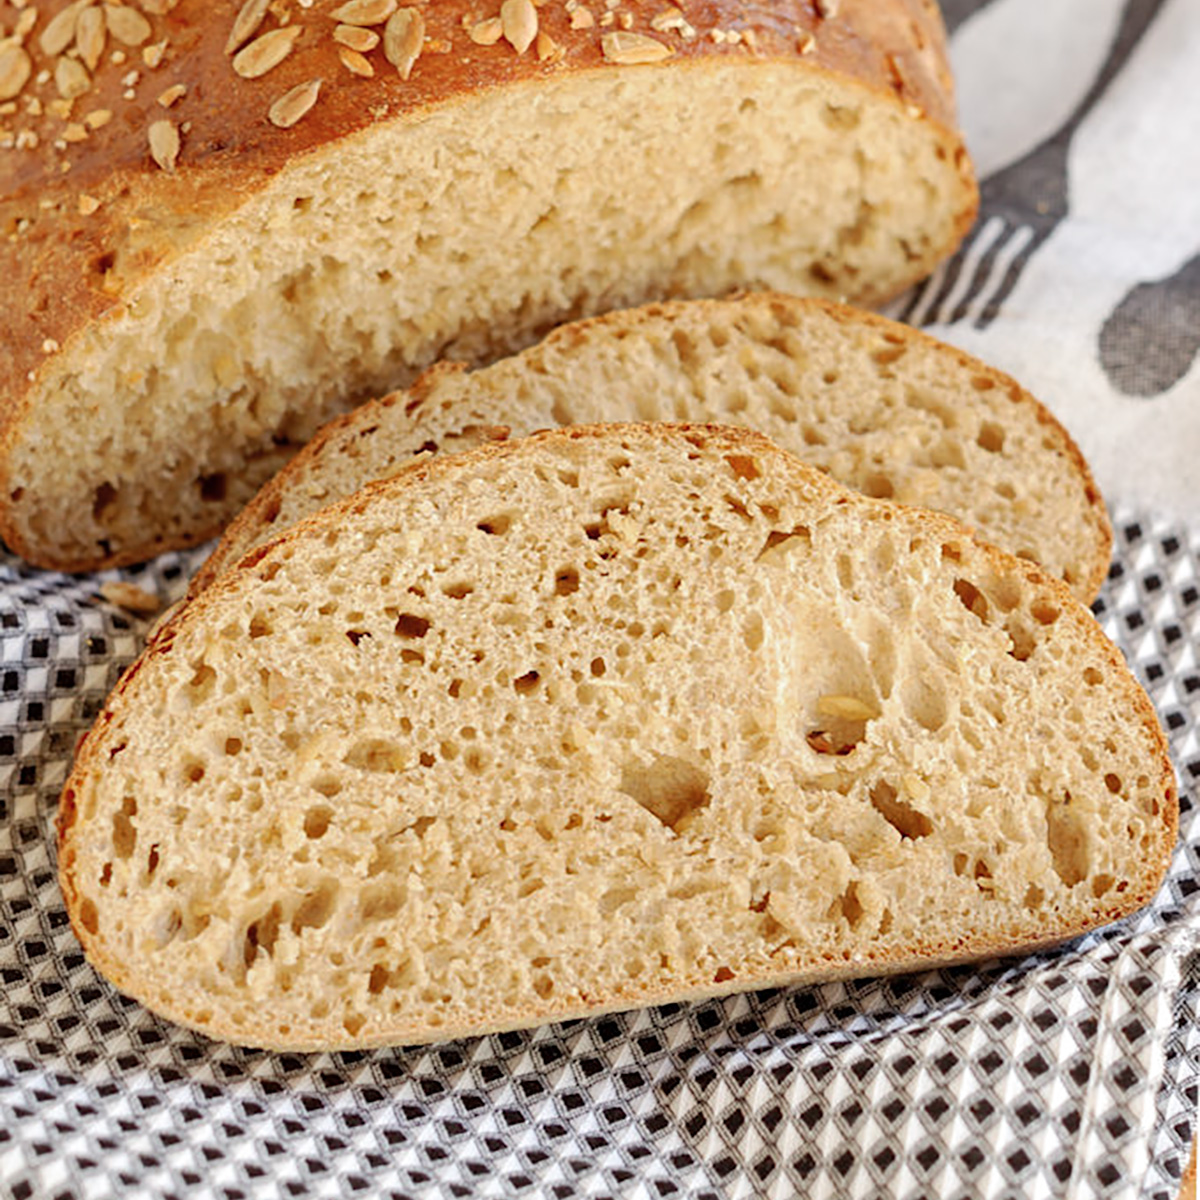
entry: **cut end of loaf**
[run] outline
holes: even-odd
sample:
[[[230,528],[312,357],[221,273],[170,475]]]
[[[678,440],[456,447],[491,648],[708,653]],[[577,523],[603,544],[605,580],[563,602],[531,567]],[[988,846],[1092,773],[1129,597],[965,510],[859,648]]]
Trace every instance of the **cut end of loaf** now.
[[[119,985],[169,1017],[236,1043],[313,1049],[418,1042],[732,990],[914,968],[1058,941],[1138,908],[1158,887],[1175,835],[1174,787],[1162,737],[1145,697],[1086,612],[1037,569],[978,544],[955,522],[854,497],[754,434],[709,428],[625,426],[558,432],[419,465],[302,525],[202,595],[153,642],[88,740],[64,795],[60,866],[73,920],[91,959]]]
[[[404,385],[442,354],[477,363],[517,350],[562,321],[659,297],[716,295],[747,285],[877,302],[928,273],[957,243],[973,216],[976,192],[958,136],[852,79],[775,60],[719,58],[664,71],[602,70],[494,91],[369,128],[288,166],[238,210],[198,236],[194,222],[179,230],[178,245],[156,225],[137,224],[160,242],[105,252],[104,292],[122,301],[50,355],[8,424],[6,463],[0,463],[0,531],[17,551],[41,565],[76,570],[134,561],[212,537],[322,423],[364,399]],[[144,276],[144,259],[171,264]]]

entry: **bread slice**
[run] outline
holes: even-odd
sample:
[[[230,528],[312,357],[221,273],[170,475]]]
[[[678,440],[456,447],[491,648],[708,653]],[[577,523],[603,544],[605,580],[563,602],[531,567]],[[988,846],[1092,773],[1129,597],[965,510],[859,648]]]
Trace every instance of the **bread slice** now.
[[[1037,567],[977,542],[953,519],[858,497],[748,430],[632,425],[567,429],[422,462],[314,516],[240,564],[159,629],[87,737],[60,801],[59,871],[70,917],[90,960],[118,986],[168,1018],[238,1044],[309,1049],[419,1042],[750,988],[910,969],[1049,944],[1134,911],[1156,892],[1174,842],[1178,810],[1164,738],[1147,699],[1089,613]]]
[[[349,495],[366,481],[393,473],[416,453],[464,450],[486,441],[560,424],[650,420],[711,422],[750,426],[860,492],[948,512],[974,526],[983,538],[1042,564],[1090,603],[1106,575],[1112,535],[1102,500],[1082,456],[1066,432],[1038,402],[1009,377],[908,327],[823,301],[755,293],[730,300],[658,304],[561,327],[535,348],[470,374],[460,365],[437,365],[408,391],[375,401],[330,424],[248,505],[193,582],[193,594],[239,557],[328,502]]]
[[[661,0],[622,0],[618,14],[597,1],[544,3],[454,0],[419,5],[318,3],[263,6],[172,0],[125,21],[145,33],[140,48],[92,57],[97,26],[58,15],[64,0],[29,0],[6,56],[0,92],[20,113],[0,120],[0,274],[13,285],[0,288],[0,536],[36,564],[74,571],[133,561],[212,537],[322,423],[363,400],[406,385],[439,356],[479,363],[520,349],[561,321],[658,298],[722,294],[734,287],[770,287],[878,302],[920,278],[954,249],[975,215],[977,188],[957,127],[940,18],[930,0],[710,1],[678,7]],[[55,72],[72,94],[75,115],[66,135]]]

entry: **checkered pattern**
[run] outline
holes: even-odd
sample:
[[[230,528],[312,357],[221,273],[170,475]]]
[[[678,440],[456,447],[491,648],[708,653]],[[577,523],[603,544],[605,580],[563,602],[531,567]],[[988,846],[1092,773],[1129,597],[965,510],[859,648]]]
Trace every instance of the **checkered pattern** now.
[[[1195,718],[1200,710],[1200,547],[1177,532],[1122,514],[1115,565],[1096,611],[1150,690],[1171,738],[1183,785],[1183,837],[1166,887],[1146,914],[1054,952],[915,976],[766,992],[418,1049],[330,1055],[274,1055],[222,1046],[172,1027],[114,992],[84,961],[68,925],[54,875],[51,823],[75,741],[140,643],[145,625],[99,600],[96,579],[71,580],[0,559],[0,1189],[16,1198],[207,1197],[234,1200],[300,1197],[784,1197],[1173,1197],[1188,1156],[1200,1072],[1200,941],[1196,934],[1200,831],[1194,809],[1200,757]],[[172,600],[200,556],[178,554],[125,577]]]

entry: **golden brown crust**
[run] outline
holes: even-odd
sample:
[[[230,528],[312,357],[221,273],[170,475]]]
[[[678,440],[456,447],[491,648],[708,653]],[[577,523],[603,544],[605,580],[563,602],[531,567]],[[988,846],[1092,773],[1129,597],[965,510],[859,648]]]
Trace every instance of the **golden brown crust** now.
[[[575,349],[591,338],[606,338],[610,330],[634,327],[640,322],[658,318],[670,320],[686,312],[714,312],[734,301],[740,306],[758,305],[773,310],[811,309],[843,324],[867,326],[935,351],[973,374],[989,381],[994,391],[1014,404],[1029,407],[1072,469],[1086,498],[1091,529],[1079,531],[1080,544],[1090,544],[1089,574],[1077,584],[1077,596],[1092,600],[1106,577],[1112,549],[1112,532],[1104,501],[1083,455],[1069,433],[1039,401],[1010,376],[922,332],[873,313],[818,298],[798,298],[777,293],[747,293],[725,300],[672,301],[652,303],[635,309],[603,314],[573,322],[553,330],[541,344],[547,348]],[[191,581],[189,597],[197,595],[236,560],[246,543],[257,539],[275,518],[282,495],[299,483],[311,463],[342,433],[356,428],[369,435],[373,414],[400,403],[414,417],[444,379],[467,371],[465,364],[441,362],[426,370],[407,391],[394,393],[369,403],[326,424],[280,472],[270,479],[230,525],[216,548]]]
[[[355,495],[300,523],[246,558],[160,627],[143,653],[121,679],[92,731],[84,738],[61,798],[58,819],[58,858],[60,879],[70,921],[90,960],[120,988],[173,1019],[211,1036],[246,1044],[246,1032],[215,1019],[200,1023],[190,1018],[185,999],[160,993],[131,964],[111,956],[85,920],[73,874],[77,794],[91,774],[101,770],[108,750],[106,730],[121,713],[135,676],[155,658],[169,653],[180,628],[201,623],[226,592],[234,592],[270,569],[272,561],[306,538],[308,529],[324,530],[341,515],[361,511],[375,498],[390,495],[440,476],[471,472],[490,461],[522,453],[522,447],[540,441],[571,441],[609,437],[623,431],[659,437],[667,426],[609,425],[550,430],[527,439],[489,444],[457,456],[436,456],[413,462],[389,479],[372,482]],[[945,938],[909,948],[909,954],[869,953],[855,964],[829,957],[828,970],[805,968],[802,979],[809,984],[872,972],[886,974],[1047,947],[1136,911],[1151,900],[1168,866],[1178,833],[1178,801],[1166,739],[1148,698],[1129,673],[1123,658],[1063,583],[1031,564],[977,541],[966,526],[942,514],[919,511],[924,532],[932,538],[970,543],[997,572],[1019,571],[1053,603],[1083,623],[1097,650],[1112,668],[1110,679],[1135,714],[1129,735],[1144,741],[1147,761],[1159,764],[1158,836],[1150,859],[1139,864],[1141,885],[1122,893],[1118,903],[1096,908],[1088,923],[1047,923],[1034,939],[1017,933],[988,939]],[[406,1027],[402,1021],[384,1034],[368,1038],[308,1035],[299,1028],[285,1045],[265,1036],[257,1043],[269,1048],[302,1050],[366,1048],[386,1044],[408,1044],[517,1028],[666,1002],[700,1000],[736,991],[779,986],[796,980],[795,970],[716,983],[699,977],[664,990],[619,985],[588,1003],[567,1008],[534,999],[525,1010],[490,1022],[455,1014],[438,1029]],[[721,453],[744,451],[760,455],[786,453],[755,431],[717,426],[680,424],[669,427],[674,435],[718,444]],[[899,507],[854,495],[816,471],[799,466],[814,497],[824,493],[833,504],[860,504],[864,520]]]
[[[652,38],[670,54],[660,64],[669,68],[722,60],[782,60],[848,77],[929,117],[959,167],[971,201],[958,216],[958,238],[974,218],[974,182],[954,122],[952,89],[940,19],[922,0],[843,0],[834,17],[822,18],[810,0],[684,0],[679,10],[685,29],[662,18],[674,8],[657,0],[626,0],[614,14],[598,4],[578,4],[573,11],[595,11],[589,28],[559,0],[536,9],[539,32],[551,39],[519,53],[506,38],[485,46],[472,41],[471,28],[500,6],[450,2],[421,8],[427,40],[406,81],[385,57],[383,43],[366,55],[375,77],[364,79],[345,67],[333,37],[335,0],[320,0],[309,9],[273,4],[302,33],[285,59],[259,78],[241,79],[225,49],[236,5],[216,17],[208,0],[182,0],[163,16],[147,10],[168,7],[162,0],[145,6],[149,32],[140,46],[122,45],[110,35],[86,91],[68,103],[59,96],[53,76],[59,62],[78,53],[47,54],[41,42],[50,20],[66,6],[55,0],[34,0],[24,11],[38,16],[23,44],[31,75],[0,124],[0,272],[10,284],[0,291],[0,422],[12,427],[40,378],[79,330],[121,307],[123,298],[148,273],[182,252],[292,162],[378,123],[411,119],[430,107],[464,100],[485,89],[529,85],[566,74],[641,68],[613,61],[612,36]],[[267,116],[270,106],[293,87],[315,79],[324,81],[316,104],[291,128],[276,128]],[[179,152],[170,170],[155,164],[148,130],[162,120],[177,127]],[[165,43],[159,65],[149,68],[142,56]],[[282,28],[272,11],[255,34]],[[0,476],[8,437],[0,425]],[[185,90],[166,108],[161,102],[181,86]],[[22,481],[0,479],[5,491]],[[172,161],[159,144],[157,158]]]

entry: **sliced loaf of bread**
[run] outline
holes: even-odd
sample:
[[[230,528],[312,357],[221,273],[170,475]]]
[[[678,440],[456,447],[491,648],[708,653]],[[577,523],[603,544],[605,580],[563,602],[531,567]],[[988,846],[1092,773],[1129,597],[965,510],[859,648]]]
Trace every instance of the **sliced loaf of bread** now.
[[[224,576],[159,630],[88,735],[60,801],[59,870],[71,920],[91,961],[116,985],[171,1019],[235,1043],[308,1049],[420,1042],[751,988],[910,969],[1049,944],[1134,911],[1156,892],[1174,842],[1178,810],[1163,736],[1147,699],[1089,613],[1037,567],[978,542],[955,520],[854,495],[753,432],[708,427],[629,425],[562,430],[419,463],[304,522]]]
[[[318,508],[398,469],[419,453],[460,451],[497,438],[557,425],[625,421],[697,421],[752,427],[859,492],[951,513],[976,528],[984,539],[1039,562],[1090,603],[1106,574],[1112,537],[1102,499],[1078,450],[1065,430],[1017,382],[969,356],[898,323],[828,302],[770,294],[753,294],[727,300],[657,304],[560,327],[536,347],[471,374],[461,365],[437,365],[409,390],[369,403],[328,426],[243,510],[193,584],[193,594],[236,559]]]
[[[213,0],[148,0],[129,19],[146,60],[135,63],[80,17],[91,0],[22,0],[20,19],[2,24],[0,94],[20,118],[0,117],[0,457],[0,537],[38,565],[77,571],[136,560],[212,537],[321,424],[363,400],[406,385],[439,356],[482,362],[518,350],[561,321],[653,299],[723,294],[733,287],[774,287],[876,304],[922,277],[955,249],[976,214],[978,190],[956,122],[943,27],[933,0],[706,0],[677,7],[663,0],[563,3],[464,0],[213,4]]]

